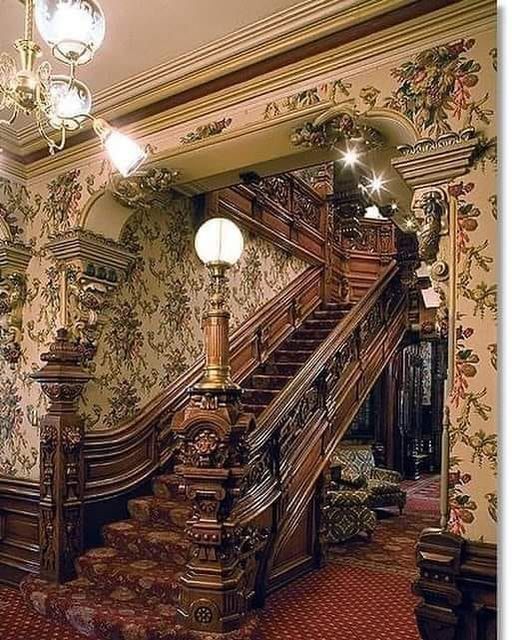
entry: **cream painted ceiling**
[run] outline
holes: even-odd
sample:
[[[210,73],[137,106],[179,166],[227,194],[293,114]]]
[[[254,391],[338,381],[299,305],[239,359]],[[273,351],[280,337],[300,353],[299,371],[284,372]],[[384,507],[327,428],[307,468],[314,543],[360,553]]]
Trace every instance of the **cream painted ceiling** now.
[[[100,0],[106,19],[107,30],[104,43],[91,63],[80,69],[79,77],[88,84],[94,95],[114,85],[161,64],[171,61],[285,9],[301,4],[293,0],[258,0],[253,2],[242,0]],[[0,0],[0,51],[15,53],[12,46],[14,40],[23,36],[23,6],[20,0]],[[47,46],[41,41],[36,30],[36,39],[42,46],[45,59],[51,60],[55,70],[64,68],[57,61],[53,62]],[[26,125],[27,121],[22,118],[17,126]]]

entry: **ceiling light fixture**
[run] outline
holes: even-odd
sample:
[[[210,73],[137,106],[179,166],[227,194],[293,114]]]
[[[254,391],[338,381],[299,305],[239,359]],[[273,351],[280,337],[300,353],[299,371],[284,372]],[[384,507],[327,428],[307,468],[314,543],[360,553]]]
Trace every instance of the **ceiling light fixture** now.
[[[24,37],[16,40],[14,46],[20,57],[19,70],[13,57],[5,53],[0,53],[0,111],[7,110],[10,115],[5,119],[0,119],[0,124],[12,125],[20,114],[34,117],[40,135],[45,139],[51,155],[65,147],[67,133],[80,128],[86,120],[93,120],[93,129],[100,139],[113,165],[125,177],[139,168],[146,155],[143,149],[134,141],[114,129],[104,121],[91,116],[92,101],[90,92],[86,85],[76,78],[77,67],[90,62],[104,39],[105,31],[105,20],[100,5],[94,0],[25,0],[25,20]],[[42,38],[51,48],[53,57],[69,66],[69,75],[53,75],[49,62],[44,61],[36,67],[36,59],[41,56],[41,49],[34,39],[34,10],[36,26]]]
[[[357,164],[360,162],[361,154],[354,148],[349,148],[344,152],[342,154],[342,159],[344,166],[353,168]]]

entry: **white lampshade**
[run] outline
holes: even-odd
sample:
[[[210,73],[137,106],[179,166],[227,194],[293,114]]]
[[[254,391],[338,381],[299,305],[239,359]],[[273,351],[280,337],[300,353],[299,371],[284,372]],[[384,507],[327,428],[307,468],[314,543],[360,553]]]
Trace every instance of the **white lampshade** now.
[[[112,128],[104,140],[104,145],[110,160],[117,170],[125,177],[130,175],[137,170],[146,158],[146,154],[141,146],[127,136]]]
[[[79,128],[81,122],[85,119],[84,116],[90,113],[92,104],[91,95],[87,86],[83,83],[75,79],[71,80],[68,76],[55,76],[51,77],[50,94],[52,106],[50,117],[50,125],[59,130],[63,125],[66,129],[71,130]]]
[[[51,47],[56,58],[66,63],[83,64],[90,60],[103,41],[105,34],[105,19],[100,6],[95,0],[35,0],[35,17],[38,30],[41,36]]]
[[[198,230],[195,237],[195,247],[197,255],[204,264],[221,263],[232,265],[238,261],[243,251],[244,245],[243,237],[241,232],[237,225],[230,220],[225,218],[211,218],[204,223]]]
[[[378,206],[374,205],[371,205],[366,208],[364,216],[365,219],[383,220],[387,219],[383,216],[381,214]]]

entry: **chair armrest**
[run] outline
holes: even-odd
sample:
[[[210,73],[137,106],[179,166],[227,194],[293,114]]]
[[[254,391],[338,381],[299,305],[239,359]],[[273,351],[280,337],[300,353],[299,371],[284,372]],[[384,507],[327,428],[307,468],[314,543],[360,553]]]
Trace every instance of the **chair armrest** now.
[[[353,506],[366,505],[368,498],[368,493],[363,490],[340,490],[336,491],[328,491],[326,498],[327,508],[332,507],[344,507],[344,508]]]
[[[401,482],[402,478],[401,474],[394,470],[378,468],[374,468],[372,472],[372,479],[390,482],[397,484]]]
[[[344,471],[339,474],[338,483],[341,488],[360,489],[366,488],[367,484],[367,479],[364,475],[356,473],[352,473],[347,471]]]

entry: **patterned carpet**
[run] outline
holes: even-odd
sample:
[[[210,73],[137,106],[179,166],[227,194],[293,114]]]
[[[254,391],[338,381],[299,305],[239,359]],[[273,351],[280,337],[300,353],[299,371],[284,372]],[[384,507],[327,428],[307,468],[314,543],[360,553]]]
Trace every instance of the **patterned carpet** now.
[[[427,526],[435,526],[437,518],[431,513],[437,507],[436,488],[438,480],[434,477],[429,477],[413,483],[404,483],[409,497],[405,515],[400,517],[392,510],[380,512],[378,526],[370,543],[361,537],[333,547],[326,567],[299,580],[271,596],[261,616],[259,640],[419,640],[413,612],[417,599],[411,592],[411,581],[415,575],[415,544],[420,531]],[[17,590],[0,585],[0,640],[80,640],[84,637],[67,626],[50,621],[26,606]]]

